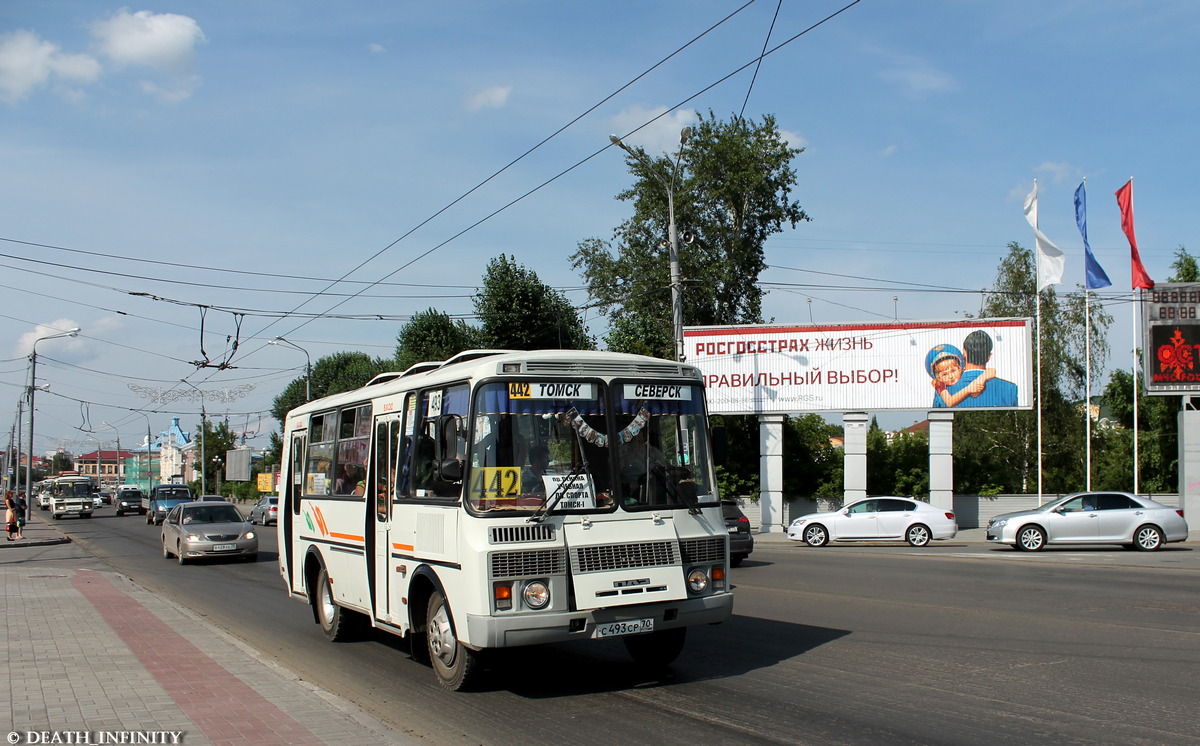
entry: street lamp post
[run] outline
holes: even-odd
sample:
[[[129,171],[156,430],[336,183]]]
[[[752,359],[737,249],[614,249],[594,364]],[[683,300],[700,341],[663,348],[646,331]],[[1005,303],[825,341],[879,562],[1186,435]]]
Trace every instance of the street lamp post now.
[[[122,452],[119,437],[119,432],[115,426],[105,421],[101,425],[114,429],[116,443],[116,476],[118,485],[124,483],[124,474]]]
[[[192,388],[200,395],[201,401],[202,426],[201,429],[201,457],[200,461],[201,481],[201,490],[202,494],[207,494],[206,472],[207,466],[205,446],[205,438],[207,427],[206,411],[203,391],[185,379],[179,381]]]
[[[683,149],[691,134],[691,127],[684,127],[680,134],[680,147],[676,155],[670,181],[666,181],[655,171],[643,152],[633,150],[615,135],[610,135],[610,141],[632,156],[640,160],[647,165],[647,170],[663,184],[667,194],[669,219],[668,234],[670,273],[670,283],[672,306],[672,321],[675,352],[675,359],[681,362],[685,360],[685,351],[683,337],[683,323],[678,238],[676,225],[674,200],[676,183]]]
[[[36,362],[37,358],[36,349],[38,343],[45,340],[66,337],[76,337],[81,330],[77,327],[57,334],[48,335],[34,340],[31,346],[30,361],[30,380],[28,389],[29,409],[28,438],[30,454],[28,458],[25,479],[25,493],[28,506],[26,520],[30,519],[28,513],[32,508],[32,475],[34,447],[34,399],[36,387]]]
[[[293,343],[281,336],[279,336],[274,339],[269,341],[268,344],[273,345],[285,344],[304,353],[306,357],[306,366],[305,370],[306,386],[306,402],[311,401],[311,359],[309,353],[303,348]]]

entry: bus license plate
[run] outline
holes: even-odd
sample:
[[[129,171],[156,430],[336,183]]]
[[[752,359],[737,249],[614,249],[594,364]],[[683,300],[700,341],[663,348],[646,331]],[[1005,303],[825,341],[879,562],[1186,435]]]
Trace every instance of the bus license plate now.
[[[654,631],[654,618],[649,618],[635,620],[615,622],[597,625],[593,634],[593,638],[603,638],[649,632]]]
[[[236,550],[237,547],[236,544],[217,544],[212,546],[212,551],[231,551]]]

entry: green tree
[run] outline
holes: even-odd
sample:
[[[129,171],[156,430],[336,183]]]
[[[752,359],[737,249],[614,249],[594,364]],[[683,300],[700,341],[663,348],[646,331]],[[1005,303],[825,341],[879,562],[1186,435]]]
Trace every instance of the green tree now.
[[[831,443],[831,437],[840,434],[841,428],[826,422],[821,416],[815,414],[787,417],[784,433],[784,493],[789,497],[816,497],[821,487],[837,474],[839,495],[842,489],[840,472],[842,453]]]
[[[474,307],[481,324],[480,338],[484,346],[499,349],[533,350],[538,349],[595,349],[579,314],[562,293],[542,283],[534,271],[515,262],[515,258],[502,255],[488,263],[481,288],[474,298]]]
[[[1035,328],[1035,363],[1041,367],[1041,392],[1037,391],[1037,367],[1031,371],[1035,408],[1040,406],[1042,419],[1042,484],[1047,493],[1072,491],[1085,484],[1084,408],[1071,404],[1085,397],[1086,362],[1085,316],[1090,313],[1092,370],[1101,370],[1109,354],[1105,333],[1113,318],[1098,304],[1087,304],[1082,293],[1058,294],[1052,287],[1042,292],[1040,307],[1041,329]],[[1000,489],[1007,492],[1030,492],[1038,489],[1038,412],[1034,411],[957,412],[955,419],[954,467],[957,490],[965,492]],[[992,290],[986,295],[980,317],[1038,317],[1034,253],[1013,242],[1000,264]],[[1036,340],[1040,335],[1041,357],[1036,356]]]
[[[50,473],[54,474],[58,474],[64,471],[69,471],[74,469],[74,464],[71,458],[64,453],[60,452],[56,452],[52,458],[50,469]]]
[[[341,352],[320,358],[312,367],[311,380],[312,399],[359,388],[380,373],[397,370],[395,360],[374,359],[362,352]],[[288,411],[306,402],[304,377],[299,377],[288,384],[273,402],[272,413],[276,420],[282,422]]]
[[[454,320],[447,314],[431,308],[416,314],[398,332],[395,358],[398,370],[404,370],[419,362],[445,360],[462,351],[480,346],[480,331],[461,320]]]
[[[889,445],[889,461],[892,471],[892,485],[890,490],[880,494],[891,494],[916,498],[926,498],[929,494],[929,447],[928,434],[924,432],[903,432],[894,436]]]
[[[652,158],[639,148],[625,160],[636,182],[616,198],[633,203],[634,215],[615,229],[613,243],[592,237],[581,242],[571,258],[601,313],[610,316],[610,333],[604,340],[615,351],[653,351],[659,357],[674,358],[669,264],[666,244],[669,223],[668,192],[673,189],[677,228],[681,237],[679,255],[684,323],[691,325],[760,323],[762,292],[756,281],[765,267],[763,246],[769,236],[809,218],[797,202],[789,198],[797,176],[790,163],[804,149],[789,147],[770,114],[760,124],[739,117],[719,122],[711,112],[698,121],[679,153],[678,164],[670,155]]]
[[[224,481],[225,454],[237,446],[238,435],[230,430],[227,421],[221,420],[216,422],[206,419],[197,427],[193,442],[195,448],[194,452],[198,467],[202,467],[206,486],[215,494],[219,484]],[[202,484],[198,482],[193,485],[194,494],[198,494]],[[204,463],[200,464],[200,459],[203,454]]]

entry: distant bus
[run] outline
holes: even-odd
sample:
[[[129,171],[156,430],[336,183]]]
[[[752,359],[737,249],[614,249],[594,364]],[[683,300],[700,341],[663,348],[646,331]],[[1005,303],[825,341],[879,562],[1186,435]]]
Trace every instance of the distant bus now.
[[[477,351],[378,377],[360,389],[305,404],[286,415],[278,526],[281,572],[292,597],[306,601],[327,638],[338,642],[370,626],[410,638],[414,657],[429,661],[441,685],[452,690],[471,686],[484,650],[578,639],[621,637],[636,661],[665,666],[681,653],[687,627],[729,620],[734,602],[728,583],[728,537],[716,488],[704,394],[699,371],[692,366],[648,357],[589,351]]]
[[[83,518],[92,518],[94,504],[92,497],[92,480],[88,477],[82,476],[75,472],[63,472],[53,479],[49,509],[54,519],[58,519],[72,515]]]

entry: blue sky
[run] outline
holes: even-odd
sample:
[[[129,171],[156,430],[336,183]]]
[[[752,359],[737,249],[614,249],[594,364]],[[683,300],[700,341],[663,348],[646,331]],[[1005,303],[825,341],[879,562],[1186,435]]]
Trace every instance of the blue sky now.
[[[723,3],[698,0],[623,2],[159,2],[129,7],[71,0],[7,0],[0,8],[0,265],[0,395],[17,408],[31,339],[78,325],[80,337],[39,343],[38,449],[87,450],[121,432],[123,446],[145,432],[145,418],[129,411],[148,407],[155,432],[176,412],[194,428],[200,403],[184,380],[206,392],[206,409],[265,444],[272,398],[304,368],[300,351],[265,343],[280,334],[317,357],[348,349],[389,357],[404,316],[432,307],[464,316],[488,259],[507,252],[581,306],[586,300],[568,258],[580,240],[609,236],[631,209],[613,197],[630,182],[621,153],[607,143],[665,114],[625,139],[658,152],[670,150],[694,112],[773,114],[792,144],[807,149],[793,162],[799,179],[794,195],[814,220],[768,241],[766,316],[780,323],[947,319],[978,311],[979,294],[949,291],[988,287],[1009,241],[1034,246],[1021,201],[1038,178],[1041,229],[1068,254],[1064,290],[1083,282],[1082,243],[1073,218],[1072,193],[1087,177],[1090,243],[1115,285],[1100,295],[1115,316],[1112,366],[1130,364],[1129,255],[1113,193],[1133,176],[1138,244],[1151,278],[1165,279],[1177,246],[1197,252],[1194,195],[1200,5],[1108,0],[991,3],[865,0],[765,57],[751,90],[753,67],[718,81],[846,5],[837,1]],[[199,369],[201,305],[206,306],[204,352],[214,363],[226,357],[227,337],[241,339],[230,370]],[[439,211],[595,105],[574,124],[444,212]],[[891,414],[880,423],[903,427],[924,415]],[[714,25],[711,31],[656,68],[657,63]],[[275,317],[290,311],[350,318]],[[239,330],[229,309],[246,311]]]

